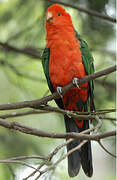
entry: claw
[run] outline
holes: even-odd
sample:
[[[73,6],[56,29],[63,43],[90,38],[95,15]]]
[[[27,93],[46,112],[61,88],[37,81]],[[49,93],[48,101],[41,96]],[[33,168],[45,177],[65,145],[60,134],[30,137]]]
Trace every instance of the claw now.
[[[63,98],[62,92],[63,94],[62,89],[62,87],[58,86],[57,89],[56,89],[61,98]]]
[[[78,89],[81,89],[78,84],[78,78],[73,78],[72,82],[74,86],[75,85]]]

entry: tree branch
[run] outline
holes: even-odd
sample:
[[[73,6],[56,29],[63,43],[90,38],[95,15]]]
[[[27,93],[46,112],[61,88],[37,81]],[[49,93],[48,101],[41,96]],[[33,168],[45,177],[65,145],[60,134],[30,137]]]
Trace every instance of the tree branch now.
[[[31,108],[39,108],[40,105],[45,104],[50,101],[54,99],[56,99],[60,98],[59,94],[57,92],[53,93],[53,94],[42,98],[37,100],[27,101],[14,103],[4,104],[0,105],[0,110],[8,110],[15,109],[28,108],[26,107]],[[111,73],[115,71],[116,71],[116,66],[112,66],[112,67],[104,69],[105,70],[99,71],[97,72],[88,76],[83,77],[85,78],[78,79],[78,84],[80,84],[80,85],[88,81],[93,80],[100,77]],[[62,88],[63,95],[70,89],[74,87],[73,83],[71,81],[71,83],[67,85]]]
[[[15,47],[7,43],[0,42],[0,45],[2,48],[3,49],[6,51],[11,51],[22,54],[30,56],[36,59],[41,59],[40,53],[35,49],[32,50],[32,49],[25,47],[26,48],[21,48]]]
[[[2,59],[0,59],[0,63],[2,66],[6,66],[12,70],[15,74],[23,78],[28,78],[26,79],[40,82],[41,81],[42,82],[46,82],[46,80],[41,78],[35,77],[37,76],[32,76],[29,74],[24,73],[20,71],[13,65]]]
[[[93,16],[106,20],[110,21],[111,22],[116,23],[116,18],[113,18],[102,14],[95,11],[83,8],[80,7],[70,3],[57,0],[45,0],[47,1],[51,1],[49,2],[61,4],[75,9],[79,11],[87,14]]]
[[[116,109],[112,109],[100,110],[102,111],[98,110],[90,113],[91,112],[77,112],[65,110],[55,107],[49,106],[41,106],[37,109],[41,109],[39,110],[30,110],[23,112],[14,112],[6,114],[2,114],[1,113],[0,118],[4,119],[17,117],[31,115],[31,114],[38,115],[36,114],[50,113],[54,112],[59,113],[64,115],[66,114],[70,116],[80,120],[84,119],[85,120],[90,120],[88,119],[92,120],[95,119],[95,115],[97,115],[101,118],[99,119],[103,119],[104,121],[104,119],[113,121],[117,121],[116,120],[115,118],[105,117],[104,115],[104,117],[101,115],[108,113],[116,112]]]
[[[56,138],[63,138],[61,139],[67,138],[67,139],[71,138],[85,140],[94,140],[98,141],[97,140],[112,136],[115,136],[116,135],[116,131],[112,131],[104,133],[103,133],[96,135],[90,135],[79,133],[72,132],[70,133],[58,133],[60,134],[54,133],[46,132],[39,130],[35,128],[27,127],[29,126],[24,126],[16,122],[11,122],[4,120],[0,119],[0,126],[4,127],[9,129],[16,130],[23,133],[33,135],[40,137]]]

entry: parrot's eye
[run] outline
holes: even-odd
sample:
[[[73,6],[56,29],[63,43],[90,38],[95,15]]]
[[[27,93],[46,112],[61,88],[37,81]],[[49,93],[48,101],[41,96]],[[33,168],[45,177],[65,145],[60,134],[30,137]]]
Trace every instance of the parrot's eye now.
[[[61,16],[61,13],[56,14],[59,16]]]

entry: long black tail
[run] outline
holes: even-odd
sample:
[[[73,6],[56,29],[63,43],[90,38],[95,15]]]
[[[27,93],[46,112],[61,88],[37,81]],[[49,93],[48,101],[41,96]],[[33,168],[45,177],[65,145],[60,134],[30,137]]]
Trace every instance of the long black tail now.
[[[81,147],[81,161],[82,167],[85,173],[88,177],[91,177],[93,173],[92,157],[91,144],[91,142],[89,141]],[[78,131],[80,132],[84,130],[89,129],[89,122],[88,121],[84,121],[83,124],[82,130]]]
[[[68,172],[70,177],[78,176],[77,175],[80,169],[80,165],[82,165],[82,167],[85,173],[88,177],[91,177],[93,173],[92,161],[91,144],[89,140],[87,143],[82,146],[80,150],[75,151],[68,156]],[[84,130],[89,128],[89,123],[88,121],[84,121],[82,129],[79,129],[76,124],[74,120],[66,115],[64,116],[66,128],[66,132],[80,132]],[[67,151],[68,151],[79,145],[81,141],[80,140],[76,140],[67,145]]]
[[[68,156],[68,172],[70,177],[73,177],[77,175],[80,169],[81,159],[80,154],[80,150],[76,151],[75,151]],[[73,119],[69,117],[66,115],[64,116],[66,128],[66,132],[78,132],[78,129]],[[76,140],[67,145],[67,151],[69,151],[79,145],[80,141],[81,140]]]

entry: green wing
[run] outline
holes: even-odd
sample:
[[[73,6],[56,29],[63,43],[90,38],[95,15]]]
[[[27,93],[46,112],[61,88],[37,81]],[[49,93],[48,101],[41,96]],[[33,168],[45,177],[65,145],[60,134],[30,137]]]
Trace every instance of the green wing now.
[[[49,48],[45,48],[42,56],[42,62],[44,73],[45,74],[48,85],[51,92],[53,93],[54,91],[50,78],[49,73],[49,64],[50,52]]]
[[[75,31],[76,35],[76,37],[80,42],[81,47],[82,59],[85,69],[85,70],[88,76],[89,75],[94,73],[94,63],[93,65],[94,60],[93,57],[90,52],[87,44],[84,40],[81,39],[79,34]],[[89,87],[90,87],[89,91],[90,101],[90,107],[91,111],[94,111],[95,110],[94,99],[94,85],[93,80],[90,80],[89,83]]]
[[[50,53],[50,49],[49,48],[45,48],[42,56],[42,62],[44,73],[46,77],[47,82],[50,90],[53,94],[54,90],[52,83],[50,79],[49,70],[49,63]],[[61,97],[60,99],[56,99],[55,101],[58,106],[63,109],[64,108],[63,103]]]

